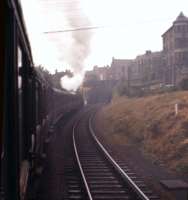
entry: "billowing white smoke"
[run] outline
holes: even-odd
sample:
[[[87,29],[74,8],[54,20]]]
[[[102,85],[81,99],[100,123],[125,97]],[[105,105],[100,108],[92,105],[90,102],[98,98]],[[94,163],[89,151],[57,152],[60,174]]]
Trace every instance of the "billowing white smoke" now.
[[[42,65],[50,71],[55,71],[56,68],[59,71],[70,69],[74,74],[73,78],[70,79],[66,77],[62,78],[63,80],[63,87],[67,89],[74,89],[80,85],[81,81],[84,68],[84,62],[90,52],[90,42],[92,35],[92,30],[82,30],[63,33],[57,34],[43,34],[47,30],[58,30],[74,29],[78,28],[87,27],[91,25],[91,23],[87,16],[84,12],[80,0],[62,0],[58,4],[58,1],[52,0],[45,1],[39,0],[32,0],[31,2],[26,0],[21,0],[24,9],[24,13],[26,17],[26,23],[28,28],[30,39],[32,44],[32,48],[36,65]],[[35,15],[32,13],[35,12]]]
[[[81,83],[83,78],[84,62],[90,52],[90,43],[92,35],[92,34],[91,30],[78,30],[70,32],[71,36],[71,40],[70,45],[68,49],[68,53],[66,53],[66,63],[70,66],[72,71],[73,71],[74,75],[71,79],[66,76],[61,79],[62,87],[69,90],[74,90],[74,91],[78,88]],[[91,24],[88,18],[84,12],[83,11],[80,3],[78,0],[75,0],[71,1],[67,1],[66,8],[64,15],[70,27],[70,28],[74,29],[91,26]],[[75,11],[74,15],[71,11]]]
[[[72,40],[71,46],[69,51],[70,51],[68,56],[67,59],[68,64],[70,65],[75,74],[82,72],[84,67],[84,60],[86,59],[90,52],[90,43],[92,35],[92,32],[89,30],[80,30],[78,31],[73,31],[71,32]],[[79,1],[77,0],[73,0],[75,1],[71,1],[67,4],[69,12],[65,12],[65,17],[69,24],[71,28],[79,28],[87,26],[90,26],[91,24],[88,18],[83,11]],[[75,15],[71,14],[71,11],[75,11]]]
[[[61,83],[62,87],[68,90],[75,91],[77,90],[82,81],[82,75],[78,74],[77,73],[74,77],[70,78],[66,76],[61,79]]]

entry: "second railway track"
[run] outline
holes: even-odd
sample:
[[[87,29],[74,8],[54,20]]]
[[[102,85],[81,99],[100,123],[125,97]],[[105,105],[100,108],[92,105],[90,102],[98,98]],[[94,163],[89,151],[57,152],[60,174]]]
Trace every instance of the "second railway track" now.
[[[125,199],[136,200],[156,200],[160,198],[154,194],[141,182],[137,178],[121,161],[117,162],[114,160],[98,140],[96,137],[91,125],[91,114],[87,114],[75,124],[73,130],[73,144],[76,157],[84,184],[88,199],[92,200],[106,199],[121,200]],[[121,163],[121,168],[119,164],[116,163]],[[136,186],[140,184],[140,187]]]

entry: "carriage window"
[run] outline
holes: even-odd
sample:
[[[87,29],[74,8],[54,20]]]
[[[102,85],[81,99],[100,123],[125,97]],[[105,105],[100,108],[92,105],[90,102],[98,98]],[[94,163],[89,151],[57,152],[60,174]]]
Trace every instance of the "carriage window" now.
[[[23,129],[23,112],[22,97],[23,93],[22,88],[22,77],[20,73],[18,72],[20,72],[20,68],[21,68],[23,64],[22,59],[23,55],[22,57],[22,52],[20,46],[18,46],[17,53],[17,62],[18,78],[17,76],[18,80],[18,119],[19,119],[18,123],[19,131],[20,135],[22,135]],[[20,139],[19,143],[22,144],[23,140],[22,142],[21,136]],[[20,159],[22,159],[23,155],[20,155]],[[21,144],[20,147],[22,146]],[[21,150],[20,152],[22,152]]]
[[[18,47],[18,64],[17,62],[18,66],[18,88],[21,89],[22,85],[22,78],[20,74],[19,73],[20,69],[22,66],[22,54],[21,49],[22,48]]]
[[[36,105],[35,104],[36,108],[35,112],[36,114],[36,121],[38,125],[39,123],[39,85],[36,81],[35,95],[35,99]]]

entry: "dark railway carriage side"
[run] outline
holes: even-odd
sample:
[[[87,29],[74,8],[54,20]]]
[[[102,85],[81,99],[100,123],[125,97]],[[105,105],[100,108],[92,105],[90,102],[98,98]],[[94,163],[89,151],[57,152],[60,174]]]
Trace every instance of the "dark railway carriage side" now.
[[[6,48],[5,51],[5,55],[4,94],[4,112],[3,141],[3,152],[1,152],[2,170],[2,178],[1,183],[2,191],[4,198],[13,200],[14,199],[20,199],[20,189],[19,184],[20,180],[20,176],[22,176],[22,172],[26,172],[28,175],[29,167],[29,151],[31,140],[30,133],[32,126],[28,117],[27,117],[31,112],[31,107],[29,104],[31,81],[31,71],[33,63],[32,60],[31,52],[26,32],[25,33],[24,23],[22,19],[22,13],[21,8],[18,1],[12,1],[6,1],[5,10],[6,15],[5,20],[5,44]],[[22,192],[24,192],[24,187],[22,187]],[[23,176],[26,180],[27,176]]]
[[[5,48],[6,46],[5,52],[4,93],[3,123],[2,140],[3,147],[1,151],[1,197],[9,200],[19,199],[23,199],[26,193],[28,180],[30,177],[32,169],[36,166],[36,161],[42,154],[42,141],[44,133],[47,129],[48,121],[48,111],[46,106],[46,102],[49,86],[40,75],[38,75],[34,68],[30,46],[25,28],[21,8],[18,0],[7,0],[5,3]]]
[[[5,103],[3,109],[3,129],[1,137],[2,141],[1,156],[1,183],[0,187],[1,191],[1,199],[12,200],[28,199],[28,189],[35,176],[37,169],[41,164],[44,154],[44,146],[45,140],[48,135],[48,130],[51,125],[53,120],[58,117],[59,114],[67,112],[73,108],[76,109],[80,108],[83,104],[81,96],[71,94],[65,91],[58,91],[52,88],[44,77],[33,65],[31,50],[26,31],[23,19],[21,7],[18,0],[5,0],[5,45],[4,86],[3,91],[4,95],[3,99]]]

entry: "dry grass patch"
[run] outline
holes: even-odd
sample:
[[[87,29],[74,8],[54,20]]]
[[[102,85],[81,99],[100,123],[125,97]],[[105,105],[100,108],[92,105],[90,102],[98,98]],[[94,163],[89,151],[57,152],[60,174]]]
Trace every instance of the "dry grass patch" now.
[[[100,112],[98,116],[106,131],[105,132],[109,140],[121,145],[126,144],[136,143],[142,150],[145,154],[150,156],[153,160],[157,161],[159,160],[164,162],[169,169],[175,170],[188,173],[188,100],[188,92],[174,92],[165,94],[139,98],[127,98],[125,97],[117,98],[109,105],[104,107]],[[178,114],[175,116],[175,104],[178,103]]]

